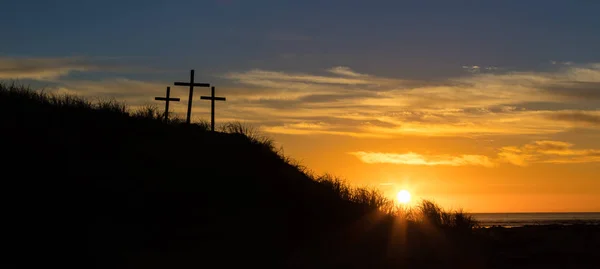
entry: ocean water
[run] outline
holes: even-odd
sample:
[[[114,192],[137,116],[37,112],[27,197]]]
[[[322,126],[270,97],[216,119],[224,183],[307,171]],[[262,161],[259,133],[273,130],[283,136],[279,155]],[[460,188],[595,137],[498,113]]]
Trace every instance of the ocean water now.
[[[591,224],[600,225],[600,212],[596,213],[472,213],[471,215],[480,222],[481,225],[485,227],[495,226],[512,227],[517,227],[527,225],[544,225],[557,224],[561,225],[584,224]]]

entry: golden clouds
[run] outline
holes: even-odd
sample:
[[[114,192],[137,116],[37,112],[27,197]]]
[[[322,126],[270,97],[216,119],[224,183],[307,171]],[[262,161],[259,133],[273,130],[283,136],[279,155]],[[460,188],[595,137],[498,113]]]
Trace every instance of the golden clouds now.
[[[229,73],[225,77],[239,84],[257,89],[263,93],[260,98],[239,95],[244,104],[256,110],[269,111],[263,116],[278,119],[282,123],[278,126],[270,126],[264,130],[280,133],[310,134],[323,133],[353,136],[360,132],[366,137],[393,137],[405,135],[430,136],[458,136],[469,137],[483,135],[523,135],[560,133],[575,127],[593,127],[597,125],[597,112],[578,109],[581,96],[585,93],[589,102],[595,102],[600,106],[600,88],[591,88],[590,84],[600,80],[600,70],[597,65],[570,66],[551,72],[470,73],[466,76],[435,81],[420,81],[380,77],[357,72],[347,67],[334,67],[327,70],[328,75],[319,75],[256,70],[245,72]],[[317,129],[295,128],[293,124],[299,122],[312,123],[311,114],[316,117],[315,121],[326,122],[328,127]],[[346,125],[344,130],[326,130],[330,127],[340,129],[337,123],[346,120],[353,120],[352,125]],[[371,120],[385,124],[370,125]],[[487,71],[497,72],[496,68]]]
[[[445,155],[425,155],[412,152],[402,154],[392,153],[370,152],[359,151],[349,153],[354,155],[364,162],[369,164],[380,163],[396,164],[415,165],[437,166],[439,165],[456,166],[475,165],[489,167],[493,167],[494,165],[489,159],[488,157],[480,155],[461,155],[457,156]]]
[[[336,66],[338,67],[334,67],[328,70],[328,72],[335,74],[344,76],[357,77],[364,77],[369,75],[358,73],[352,70],[348,67],[342,66]]]
[[[266,87],[271,87],[275,86],[280,87],[301,89],[312,84],[364,85],[371,84],[369,80],[357,78],[323,76],[303,74],[278,72],[276,71],[254,70],[250,70],[250,71],[238,73],[234,72],[225,75],[224,77],[230,79],[239,81],[244,84]],[[337,70],[347,73],[351,72],[351,70]]]
[[[600,127],[600,111],[559,111],[552,113],[548,113],[547,118],[553,120],[560,121],[564,122],[573,126],[592,127]]]
[[[363,162],[369,164],[392,164],[413,165],[436,166],[440,165],[451,166],[474,166],[495,167],[503,163],[511,164],[519,166],[528,166],[534,163],[553,163],[557,164],[566,163],[587,163],[600,162],[600,149],[576,149],[573,144],[561,141],[544,140],[536,141],[520,146],[505,146],[497,149],[497,156],[473,155],[429,154],[421,154],[413,152],[403,153],[370,152],[362,151],[350,152],[349,154],[356,156]]]
[[[114,71],[118,72],[128,70],[141,70],[146,68],[126,66],[118,63],[111,58],[64,57],[4,57],[0,56],[0,79],[27,79],[49,81],[54,81],[66,76],[74,72],[87,72],[110,71]]]
[[[86,64],[82,58],[18,58],[0,57],[0,79],[33,79],[37,80],[54,79],[64,76],[74,71],[84,71],[94,69],[95,65]]]
[[[551,141],[545,140],[543,141],[536,141],[519,147],[513,146],[501,148],[499,154],[499,161],[502,161],[516,165],[523,166],[527,166],[533,163],[583,163],[600,162],[600,149],[575,149],[573,144],[560,141]]]

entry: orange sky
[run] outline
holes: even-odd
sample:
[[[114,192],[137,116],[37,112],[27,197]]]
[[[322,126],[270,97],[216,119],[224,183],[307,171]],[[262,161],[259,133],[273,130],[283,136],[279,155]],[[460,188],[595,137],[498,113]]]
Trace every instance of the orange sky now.
[[[476,140],[464,141],[471,145],[459,145],[424,139],[404,139],[400,138],[385,140],[377,139],[343,138],[334,136],[320,135],[300,137],[289,135],[275,135],[276,140],[285,148],[285,153],[294,157],[318,173],[331,173],[358,185],[379,187],[387,196],[393,197],[401,189],[410,190],[414,200],[429,199],[439,202],[443,207],[456,209],[460,208],[473,212],[550,212],[571,211],[594,212],[600,211],[600,181],[597,174],[600,167],[598,163],[558,164],[532,164],[526,167],[509,164],[500,164],[495,167],[471,166],[427,166],[384,164],[366,164],[346,152],[354,150],[372,150],[385,149],[392,152],[423,151],[454,153],[491,151],[492,143],[485,144]]]

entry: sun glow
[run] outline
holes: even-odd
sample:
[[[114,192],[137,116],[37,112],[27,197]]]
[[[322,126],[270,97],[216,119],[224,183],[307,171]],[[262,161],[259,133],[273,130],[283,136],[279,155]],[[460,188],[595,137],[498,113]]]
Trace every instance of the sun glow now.
[[[397,193],[397,197],[396,197],[398,202],[402,204],[406,204],[410,202],[411,198],[411,194],[407,191],[405,190],[401,190],[401,191]]]

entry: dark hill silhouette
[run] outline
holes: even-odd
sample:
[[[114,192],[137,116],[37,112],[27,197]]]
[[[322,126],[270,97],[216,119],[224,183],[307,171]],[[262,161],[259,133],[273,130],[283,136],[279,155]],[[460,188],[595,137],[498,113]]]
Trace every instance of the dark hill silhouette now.
[[[491,244],[472,230],[476,224],[467,214],[446,212],[426,200],[416,212],[403,211],[393,207],[393,203],[375,191],[350,187],[332,176],[317,177],[276,150],[270,140],[237,123],[226,124],[221,132],[208,132],[206,124],[185,124],[180,120],[161,122],[158,111],[151,107],[135,112],[128,111],[124,105],[111,101],[92,103],[74,96],[56,96],[33,91],[21,86],[0,84],[0,114],[2,161],[3,242],[9,268],[21,268],[34,263],[49,266],[88,268],[226,268],[234,266],[288,268],[395,268],[402,265],[432,269],[441,265],[459,268],[483,268],[490,262]]]

